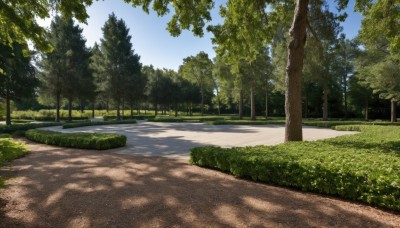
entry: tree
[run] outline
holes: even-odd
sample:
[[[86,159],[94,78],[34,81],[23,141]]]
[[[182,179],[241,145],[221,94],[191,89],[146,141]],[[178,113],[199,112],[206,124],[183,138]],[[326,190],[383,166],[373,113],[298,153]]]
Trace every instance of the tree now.
[[[6,124],[11,126],[11,109],[10,100],[21,100],[25,98],[34,97],[36,87],[38,86],[38,80],[36,75],[36,71],[34,67],[31,62],[31,58],[32,54],[29,50],[27,44],[13,43],[11,47],[5,45],[0,43],[0,49],[2,54],[0,57],[0,66],[4,71],[0,73],[0,97],[6,101]]]
[[[39,63],[40,71],[40,79],[41,83],[40,88],[40,96],[46,100],[50,99],[55,101],[56,113],[56,122],[60,122],[60,112],[61,100],[64,86],[63,85],[63,78],[65,78],[65,74],[68,70],[66,60],[66,54],[68,51],[68,36],[66,28],[67,28],[67,20],[64,20],[57,16],[52,22],[50,26],[50,31],[48,39],[53,48],[52,52],[45,53],[42,55],[42,59]]]
[[[131,37],[125,23],[122,19],[118,20],[114,14],[111,14],[108,20],[103,27],[103,38],[101,41],[101,51],[104,58],[104,63],[105,74],[107,78],[107,86],[106,90],[117,106],[117,119],[121,118],[120,108],[124,103],[124,99],[127,95],[127,91],[128,87],[126,86],[130,78],[133,74],[138,73],[138,69],[140,70],[139,56],[136,55],[132,49]],[[133,62],[134,67],[130,68]]]
[[[397,72],[398,74],[400,57],[399,53],[400,47],[400,37],[398,33],[400,26],[398,19],[400,15],[396,1],[390,0],[379,0],[373,3],[370,1],[364,6],[359,5],[358,7],[365,17],[362,23],[362,28],[360,34],[360,40],[366,47],[365,55],[361,57],[360,66],[364,67],[360,69],[360,73],[363,74],[365,79],[375,93],[379,93],[382,98],[391,100],[391,122],[397,121],[396,114],[396,110],[397,102],[400,98],[398,93],[399,91],[398,84],[391,83],[398,83],[398,77],[396,77]]]
[[[195,56],[188,57],[183,60],[183,64],[180,68],[180,72],[182,76],[193,83],[195,83],[199,86],[201,95],[201,115],[205,114],[204,113],[204,100],[205,94],[207,90],[212,90],[213,86],[212,73],[212,69],[213,65],[212,61],[208,58],[208,54],[204,53],[205,52],[201,52]]]

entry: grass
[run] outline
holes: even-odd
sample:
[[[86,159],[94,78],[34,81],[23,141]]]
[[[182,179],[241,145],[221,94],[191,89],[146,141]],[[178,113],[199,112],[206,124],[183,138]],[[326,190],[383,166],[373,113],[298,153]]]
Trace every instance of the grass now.
[[[32,129],[25,132],[25,137],[28,139],[35,142],[64,147],[86,149],[106,150],[107,149],[122,147],[126,145],[126,136],[117,134],[103,133],[65,133],[50,131]]]
[[[239,177],[251,179],[257,181],[291,187],[303,190],[333,195],[370,204],[384,208],[400,211],[400,126],[384,126],[348,125],[346,126],[337,126],[337,130],[360,130],[359,134],[343,136],[335,138],[310,142],[294,142],[273,146],[262,146],[235,148],[205,147],[193,148],[190,155],[192,163],[200,166],[212,168],[227,172]]]

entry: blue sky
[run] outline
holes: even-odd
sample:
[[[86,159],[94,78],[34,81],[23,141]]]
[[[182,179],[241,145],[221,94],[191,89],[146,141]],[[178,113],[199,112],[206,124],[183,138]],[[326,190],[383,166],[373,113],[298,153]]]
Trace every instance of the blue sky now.
[[[208,53],[210,58],[216,57],[212,45],[211,40],[212,34],[206,32],[202,38],[196,37],[189,31],[183,31],[179,37],[172,37],[166,29],[166,26],[172,14],[162,17],[158,17],[156,13],[151,11],[149,15],[143,12],[141,8],[134,8],[120,0],[107,0],[105,1],[95,1],[87,10],[90,17],[87,22],[87,25],[82,24],[83,34],[86,37],[88,46],[93,46],[94,42],[99,42],[102,35],[102,27],[110,14],[114,12],[118,18],[122,18],[130,29],[130,33],[132,37],[132,41],[135,52],[141,56],[141,62],[145,65],[151,64],[157,68],[165,68],[177,70],[182,63],[182,59],[191,55],[195,55],[201,51]],[[357,35],[361,21],[361,14],[353,12],[354,0],[350,0],[349,6],[346,10],[349,16],[343,24],[344,32],[348,38],[352,38]],[[213,20],[210,24],[215,24],[222,23],[222,20],[218,14],[220,4],[226,0],[216,0],[216,7],[211,11]],[[46,26],[49,24],[49,20],[41,23]]]

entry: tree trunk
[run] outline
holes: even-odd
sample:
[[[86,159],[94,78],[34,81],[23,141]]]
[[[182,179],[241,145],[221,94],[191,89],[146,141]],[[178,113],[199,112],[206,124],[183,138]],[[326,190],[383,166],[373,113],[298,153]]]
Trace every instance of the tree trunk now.
[[[254,85],[253,82],[251,82],[250,91],[250,95],[251,111],[251,117],[250,115],[252,121],[256,120],[256,117],[255,102]]]
[[[202,88],[201,90],[201,116],[203,116],[204,112],[204,92]]]
[[[175,112],[175,117],[179,116],[178,115],[178,106],[175,102],[174,106]]]
[[[141,106],[139,102],[138,107],[137,112],[138,110],[137,114],[140,115],[141,115]]]
[[[155,112],[155,116],[157,116],[158,113],[157,104],[156,102],[154,105]]]
[[[11,113],[10,98],[10,92],[8,88],[7,87],[6,96],[6,125],[11,125]]]
[[[68,121],[72,121],[72,100],[70,99],[68,99]]]
[[[106,101],[106,111],[108,114],[109,110],[109,103],[110,102]]]
[[[92,104],[92,118],[95,118],[95,101],[93,101]]]
[[[133,114],[133,104],[131,101],[130,106],[130,117],[132,120],[134,115]]]
[[[365,108],[365,120],[368,121],[369,119],[368,113],[369,105],[368,99],[366,99]]]
[[[292,141],[302,141],[302,118],[301,95],[301,75],[303,67],[304,53],[304,48],[306,40],[306,32],[308,8],[308,0],[297,0],[296,5],[293,22],[289,32],[291,38],[288,47],[288,61],[286,69],[286,79],[285,106],[286,122],[285,131],[285,142]]]
[[[239,119],[242,120],[243,118],[243,91],[244,90],[240,89],[239,94]]]
[[[266,87],[265,96],[265,119],[268,119],[268,87]]]
[[[54,121],[59,122],[60,122],[60,99],[61,101],[60,93],[57,93],[56,96],[56,120]]]
[[[124,99],[122,99],[122,121],[124,118],[124,114],[125,104]]]
[[[193,114],[193,105],[194,104],[190,103],[189,116],[192,116]]]
[[[326,82],[325,81],[323,88],[323,120],[326,121],[328,120],[328,90]]]
[[[121,102],[117,101],[117,120],[120,120],[121,119],[120,112],[120,103]]]
[[[220,107],[220,103],[219,90],[217,86],[216,89],[217,101],[218,105],[217,103],[218,107],[218,115],[221,115]]]
[[[397,117],[396,113],[397,105],[397,101],[393,99],[391,101],[391,122],[397,122]]]

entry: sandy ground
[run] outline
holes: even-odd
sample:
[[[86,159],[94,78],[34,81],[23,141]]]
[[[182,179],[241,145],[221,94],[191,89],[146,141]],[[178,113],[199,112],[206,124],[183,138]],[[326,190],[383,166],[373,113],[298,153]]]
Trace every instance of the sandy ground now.
[[[145,122],[140,122],[136,124],[95,126],[78,128],[64,129],[60,127],[49,127],[44,129],[66,132],[103,132],[123,134],[127,136],[128,139],[126,147],[113,150],[115,152],[120,153],[137,155],[158,156],[189,158],[189,148],[201,146],[210,145],[225,147],[252,146],[259,145],[274,145],[283,143],[284,137],[284,125],[257,125],[253,126],[245,125],[206,125],[199,123],[167,123]],[[347,131],[337,131],[330,129],[314,127],[305,127],[303,129],[304,140],[313,140],[336,137],[337,136],[358,133]]]
[[[241,180],[220,172],[188,165],[186,160],[161,157],[136,156],[86,150],[66,149],[29,143],[32,153],[13,162],[12,167],[1,172],[15,177],[8,180],[6,189],[0,189],[0,227],[159,227],[400,227],[400,216],[366,206],[317,195]]]

